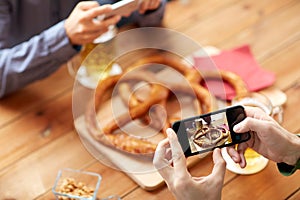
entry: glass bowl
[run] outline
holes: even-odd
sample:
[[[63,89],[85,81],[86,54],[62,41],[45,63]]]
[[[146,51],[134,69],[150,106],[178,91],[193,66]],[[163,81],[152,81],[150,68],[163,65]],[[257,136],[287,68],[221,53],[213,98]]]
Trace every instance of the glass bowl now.
[[[52,189],[53,194],[55,195],[57,200],[67,200],[71,199],[86,200],[96,200],[96,196],[98,192],[100,185],[101,180],[102,178],[99,174],[95,173],[77,170],[66,168],[67,169],[62,169],[59,171],[55,181],[55,183]]]

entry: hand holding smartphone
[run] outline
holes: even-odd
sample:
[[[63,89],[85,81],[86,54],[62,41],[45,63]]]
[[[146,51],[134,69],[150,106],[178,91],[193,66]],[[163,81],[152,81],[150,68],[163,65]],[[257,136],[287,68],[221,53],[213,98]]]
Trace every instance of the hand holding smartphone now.
[[[250,139],[250,133],[248,132],[240,134],[235,133],[233,130],[234,125],[235,125],[247,117],[246,116],[243,106],[233,106],[225,109],[210,113],[174,122],[172,126],[173,130],[176,132],[180,144],[186,157],[206,152],[211,151],[215,148],[219,148],[236,144],[244,142]]]

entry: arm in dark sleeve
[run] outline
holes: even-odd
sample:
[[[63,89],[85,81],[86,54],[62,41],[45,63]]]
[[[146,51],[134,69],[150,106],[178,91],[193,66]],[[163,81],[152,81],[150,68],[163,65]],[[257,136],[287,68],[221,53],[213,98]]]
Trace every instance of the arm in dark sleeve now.
[[[296,171],[300,169],[300,158],[299,158],[295,166],[292,166],[285,163],[277,163],[278,170],[279,170],[281,174],[285,176],[289,176],[296,172]],[[300,137],[300,134],[297,134],[298,137]]]
[[[44,78],[52,73],[62,64],[72,57],[77,52],[69,42],[68,38],[66,35],[64,27],[64,20],[27,41],[10,48],[0,49],[0,97],[17,90],[34,81]],[[0,29],[7,27],[1,26],[7,24],[0,19]],[[6,38],[1,38],[2,42]]]

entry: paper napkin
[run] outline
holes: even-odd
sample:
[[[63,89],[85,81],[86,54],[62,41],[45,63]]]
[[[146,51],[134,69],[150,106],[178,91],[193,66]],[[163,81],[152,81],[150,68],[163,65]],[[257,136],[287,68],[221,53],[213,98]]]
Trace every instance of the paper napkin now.
[[[218,55],[210,56],[211,57],[195,56],[193,58],[195,67],[200,70],[211,70],[220,69],[230,71],[235,73],[243,79],[247,86],[249,91],[257,91],[267,87],[273,84],[275,80],[275,74],[263,69],[257,62],[254,57],[248,45],[245,45],[240,47],[228,50],[221,51]],[[232,87],[228,84],[221,81],[213,80],[207,80],[206,84],[210,92],[216,96],[223,99],[230,100],[235,96],[235,92]]]

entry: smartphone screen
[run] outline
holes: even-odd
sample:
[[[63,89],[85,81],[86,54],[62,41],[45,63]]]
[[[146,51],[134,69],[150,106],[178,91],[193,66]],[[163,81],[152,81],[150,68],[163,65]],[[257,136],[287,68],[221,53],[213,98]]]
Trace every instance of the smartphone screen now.
[[[234,125],[242,121],[246,117],[243,106],[233,106],[225,109],[210,113],[174,122],[172,127],[177,134],[179,141],[184,152],[186,156],[189,156],[213,150],[215,148],[219,148],[236,144],[244,142],[250,139],[250,135],[249,132],[241,134],[236,134],[233,130]]]

